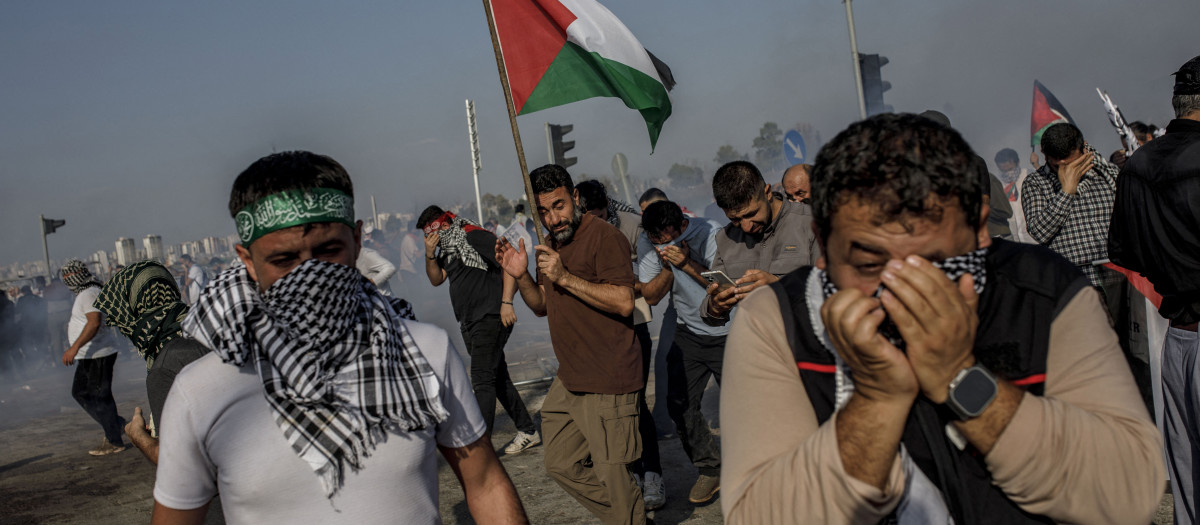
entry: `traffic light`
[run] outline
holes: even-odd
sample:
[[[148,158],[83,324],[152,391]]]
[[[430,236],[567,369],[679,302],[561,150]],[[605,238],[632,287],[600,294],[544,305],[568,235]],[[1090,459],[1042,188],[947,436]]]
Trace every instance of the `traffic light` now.
[[[48,219],[42,218],[43,224],[43,230],[45,234],[53,233],[60,227],[64,226],[67,222],[64,220]]]
[[[890,82],[882,80],[880,68],[889,63],[888,59],[877,54],[858,54],[863,87],[863,92],[867,117],[882,113],[889,113],[893,111],[893,107],[884,103],[883,93],[891,88]]]
[[[546,123],[547,134],[547,138],[551,162],[565,168],[573,165],[577,163],[577,157],[565,157],[567,151],[573,149],[575,145],[575,141],[563,141],[563,136],[572,131],[574,125],[557,125]]]

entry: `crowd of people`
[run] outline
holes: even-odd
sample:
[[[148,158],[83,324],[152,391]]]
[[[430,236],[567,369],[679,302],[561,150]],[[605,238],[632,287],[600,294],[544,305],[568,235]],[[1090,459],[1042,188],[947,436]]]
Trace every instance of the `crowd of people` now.
[[[666,502],[666,487],[656,427],[671,425],[697,475],[687,499],[696,506],[720,499],[730,523],[1147,523],[1156,511],[1169,475],[1177,524],[1195,522],[1194,460],[1200,457],[1200,336],[1200,56],[1176,71],[1172,100],[1176,115],[1160,138],[1144,124],[1133,128],[1140,145],[1130,157],[1107,160],[1068,122],[1049,127],[1041,136],[1042,164],[1024,171],[1014,149],[995,154],[996,176],[941,113],[878,115],[851,125],[822,148],[812,165],[792,166],[773,184],[750,161],[730,161],[712,175],[713,213],[698,217],[657,188],[644,192],[636,208],[612,198],[598,181],[575,181],[564,167],[548,164],[529,173],[537,222],[519,207],[511,225],[480,225],[433,204],[421,213],[413,230],[388,238],[355,219],[351,177],[336,160],[309,152],[274,153],[253,163],[233,182],[228,209],[238,233],[237,262],[212,274],[186,257],[181,280],[159,262],[143,261],[120,270],[102,284],[82,262],[70,261],[40,294],[23,288],[14,307],[0,300],[1,324],[27,359],[53,358],[76,367],[72,395],[106,433],[95,456],[125,450],[121,431],[158,466],[152,523],[199,523],[218,494],[225,519],[234,522],[439,522],[436,449],[457,475],[473,518],[480,523],[526,523],[521,498],[491,440],[498,401],[518,431],[500,450],[510,456],[542,445],[546,475],[603,523],[642,523]],[[504,350],[515,325],[516,297],[546,321],[559,367],[539,411],[529,410],[509,375]],[[110,394],[116,341],[105,327],[117,328],[146,362],[149,411],[121,418]],[[1132,297],[1152,299],[1165,322],[1160,368],[1132,351],[1122,327]],[[444,329],[421,321],[406,297],[417,287],[448,283],[449,299],[471,363],[464,364]],[[720,385],[721,436],[718,440],[701,409],[711,379]],[[657,398],[671,423],[656,420],[646,391],[653,368]],[[666,303],[656,350],[648,326],[659,303]],[[1161,413],[1147,389],[1161,380]],[[54,340],[48,325],[67,330]]]

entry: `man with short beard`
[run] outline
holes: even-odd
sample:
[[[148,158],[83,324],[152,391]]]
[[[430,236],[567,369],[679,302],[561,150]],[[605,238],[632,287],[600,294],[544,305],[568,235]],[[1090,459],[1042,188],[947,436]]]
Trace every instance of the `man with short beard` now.
[[[574,203],[572,178],[563,167],[548,164],[530,173],[538,213],[551,236],[547,245],[537,245],[538,280],[527,272],[528,257],[523,239],[515,248],[503,238],[496,243],[496,258],[508,274],[516,278],[522,298],[537,316],[547,316],[553,347],[560,366],[541,410],[547,472],[560,486],[606,524],[645,523],[644,501],[628,465],[640,457],[639,415],[642,381],[641,350],[633,329],[634,283],[630,244],[617,228],[590,214],[586,214]]]

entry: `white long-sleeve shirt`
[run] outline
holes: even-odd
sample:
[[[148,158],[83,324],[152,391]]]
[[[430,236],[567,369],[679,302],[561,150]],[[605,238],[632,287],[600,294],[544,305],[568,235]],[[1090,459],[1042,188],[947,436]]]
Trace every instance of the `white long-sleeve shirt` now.
[[[360,272],[375,284],[385,296],[391,296],[392,293],[388,281],[396,271],[395,266],[374,249],[363,247],[356,262],[356,266]]]

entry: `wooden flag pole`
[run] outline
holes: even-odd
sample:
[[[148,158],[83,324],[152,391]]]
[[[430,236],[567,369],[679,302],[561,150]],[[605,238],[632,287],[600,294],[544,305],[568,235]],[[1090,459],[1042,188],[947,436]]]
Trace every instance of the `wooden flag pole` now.
[[[499,41],[492,8],[490,0],[483,0],[500,79],[503,89],[512,132],[530,211],[530,215],[534,222],[536,236],[540,245],[545,243],[540,215],[537,211],[537,201],[531,182],[516,117],[516,113],[503,55]],[[532,258],[532,247],[526,247]]]

